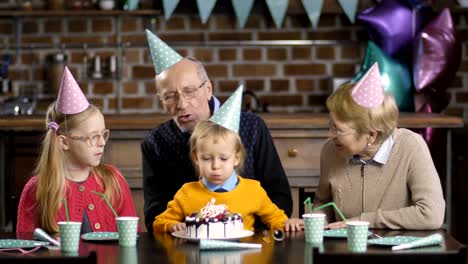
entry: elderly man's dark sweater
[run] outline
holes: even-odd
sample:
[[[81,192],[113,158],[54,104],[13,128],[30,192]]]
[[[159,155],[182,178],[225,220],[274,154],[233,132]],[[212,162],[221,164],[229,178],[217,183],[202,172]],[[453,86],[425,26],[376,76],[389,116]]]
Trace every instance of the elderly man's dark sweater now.
[[[182,132],[175,122],[171,119],[151,131],[145,138],[141,145],[142,153],[145,223],[149,232],[152,232],[152,224],[156,216],[163,212],[177,191],[184,183],[199,180],[189,156],[189,142],[190,134]],[[241,117],[239,133],[246,151],[244,169],[241,175],[245,178],[255,179],[259,181],[273,202],[289,216],[292,212],[292,199],[289,184],[269,131],[263,120],[252,113],[242,113]]]

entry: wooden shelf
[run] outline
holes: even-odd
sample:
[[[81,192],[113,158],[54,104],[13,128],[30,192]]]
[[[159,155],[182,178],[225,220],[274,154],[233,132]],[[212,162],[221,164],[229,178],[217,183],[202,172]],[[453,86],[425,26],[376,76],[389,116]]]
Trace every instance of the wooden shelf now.
[[[152,16],[161,14],[161,11],[156,9],[146,9],[142,10],[129,11],[119,10],[64,10],[48,10],[26,11],[6,11],[4,10],[0,11],[0,17],[52,17],[84,16]]]

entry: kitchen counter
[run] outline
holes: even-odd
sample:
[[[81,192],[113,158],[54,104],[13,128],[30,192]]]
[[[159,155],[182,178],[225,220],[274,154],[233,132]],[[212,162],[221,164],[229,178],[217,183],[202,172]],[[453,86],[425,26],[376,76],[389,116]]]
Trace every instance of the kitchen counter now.
[[[270,129],[274,142],[289,181],[294,200],[293,209],[293,216],[298,217],[303,208],[301,194],[313,193],[317,188],[319,179],[320,149],[327,140],[329,115],[324,113],[263,113],[259,115],[263,118]],[[10,205],[8,198],[12,196],[19,197],[25,183],[30,176],[35,164],[40,147],[41,138],[45,129],[44,116],[0,116],[0,193],[5,194],[0,200],[0,230],[5,227],[8,220],[4,213]],[[118,167],[122,172],[130,186],[137,211],[142,219],[143,198],[140,143],[149,130],[170,119],[170,115],[156,114],[135,115],[105,115],[106,125],[111,131],[110,139],[106,146],[105,154],[103,160]],[[451,197],[451,129],[464,126],[462,118],[434,114],[412,113],[401,113],[398,126],[415,129],[423,129],[428,127],[441,128],[447,134],[447,145],[446,168],[438,168],[442,178],[446,175],[445,188],[447,207],[447,223],[450,223]]]
[[[328,114],[320,113],[264,113],[259,114],[265,121],[270,129],[278,129],[287,128],[291,129],[324,128],[328,128]],[[133,115],[105,115],[106,125],[109,129],[122,130],[148,130],[169,119],[171,116],[160,114],[147,114],[141,115],[135,114]],[[463,119],[456,117],[437,114],[415,113],[401,113],[398,126],[409,128],[424,128],[428,127],[441,128],[452,128],[463,127]],[[24,130],[29,131],[40,130],[45,129],[44,116],[0,116],[0,130]]]

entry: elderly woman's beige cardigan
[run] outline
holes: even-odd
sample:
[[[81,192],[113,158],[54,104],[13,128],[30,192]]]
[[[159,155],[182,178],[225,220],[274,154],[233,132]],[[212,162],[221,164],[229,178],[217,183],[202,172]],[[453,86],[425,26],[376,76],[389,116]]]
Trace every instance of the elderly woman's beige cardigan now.
[[[439,229],[443,223],[445,207],[445,203],[439,177],[434,165],[427,145],[421,136],[407,129],[395,129],[393,136],[395,141],[387,163],[383,165],[373,162],[368,165],[353,164],[350,160],[336,155],[334,143],[330,140],[324,145],[321,155],[320,182],[316,196],[314,207],[333,200],[347,218],[358,217],[362,220],[370,223],[370,228],[411,229]],[[327,214],[327,221],[332,222],[341,220],[338,214],[331,209],[323,211]]]

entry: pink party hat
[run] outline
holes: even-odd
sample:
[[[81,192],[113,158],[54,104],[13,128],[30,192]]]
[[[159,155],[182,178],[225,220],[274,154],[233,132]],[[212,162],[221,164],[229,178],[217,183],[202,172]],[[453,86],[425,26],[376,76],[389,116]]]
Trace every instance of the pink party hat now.
[[[56,108],[57,111],[63,114],[76,114],[82,112],[88,108],[89,103],[75,80],[73,76],[67,67],[65,67],[60,88],[57,99]]]
[[[378,64],[374,63],[372,66],[359,81],[360,82],[356,83],[351,92],[351,95],[355,102],[360,105],[367,108],[371,108],[375,107],[379,105],[383,102],[384,96],[384,91],[380,74]]]

